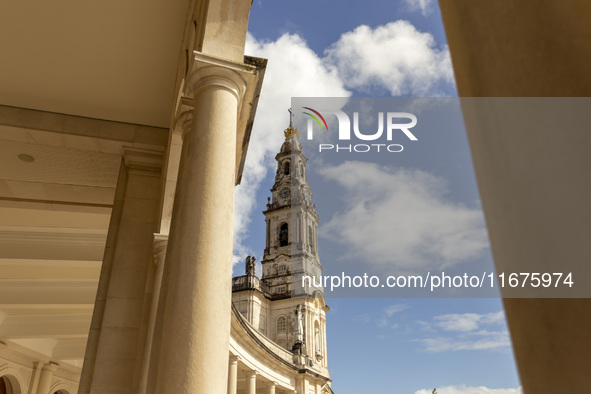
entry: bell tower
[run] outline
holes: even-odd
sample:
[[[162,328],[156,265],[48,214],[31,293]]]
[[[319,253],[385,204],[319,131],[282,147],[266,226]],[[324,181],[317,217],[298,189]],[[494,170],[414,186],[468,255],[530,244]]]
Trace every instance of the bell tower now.
[[[302,277],[316,278],[318,284],[322,268],[319,258],[317,238],[319,218],[312,200],[312,194],[307,180],[306,167],[307,160],[302,151],[302,146],[298,139],[299,131],[294,127],[292,114],[288,128],[284,132],[285,139],[276,157],[277,169],[271,193],[264,212],[266,224],[266,240],[262,261],[262,279],[255,277],[255,260],[251,256],[246,259],[246,275],[233,278],[233,300],[239,312],[247,319],[249,323],[281,347],[292,352],[294,364],[302,368],[311,368],[316,372],[328,378],[326,332],[326,314],[330,308],[326,304],[322,286],[315,286],[314,280],[302,283]]]
[[[302,144],[298,141],[299,131],[293,126],[293,115],[290,109],[290,125],[284,132],[285,139],[278,154],[276,155],[277,167],[274,184],[271,189],[272,197],[268,198],[267,209],[263,212],[266,219],[266,245],[262,261],[263,271],[262,279],[267,285],[272,299],[278,299],[311,295],[316,291],[324,292],[322,287],[309,286],[308,280],[302,288],[302,276],[316,277],[319,281],[322,268],[318,256],[317,237],[319,218],[312,200],[312,193],[308,184],[306,174],[306,164],[307,160],[302,151]]]

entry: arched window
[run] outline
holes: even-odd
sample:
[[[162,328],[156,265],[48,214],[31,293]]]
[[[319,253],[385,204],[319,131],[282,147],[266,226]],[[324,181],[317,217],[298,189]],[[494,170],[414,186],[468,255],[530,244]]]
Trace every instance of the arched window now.
[[[280,246],[287,246],[289,241],[288,225],[287,223],[283,223],[280,227],[279,238],[279,242]]]
[[[312,226],[309,226],[308,231],[308,238],[309,244],[312,250],[314,250],[314,239]]]
[[[285,316],[281,316],[277,318],[276,325],[276,329],[277,333],[285,333],[286,331],[287,325],[286,318]]]
[[[304,168],[302,164],[300,164],[300,172],[303,177],[304,175]]]
[[[290,173],[290,163],[288,160],[286,163],[285,161],[284,168],[284,175],[289,175]]]

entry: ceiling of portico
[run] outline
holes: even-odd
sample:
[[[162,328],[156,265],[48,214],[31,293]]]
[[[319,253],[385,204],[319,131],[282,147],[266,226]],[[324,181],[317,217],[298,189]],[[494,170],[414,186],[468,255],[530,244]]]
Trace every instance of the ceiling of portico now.
[[[96,120],[66,118],[62,124],[71,124],[73,120],[84,125],[82,132],[78,133],[66,127],[50,131],[18,126],[0,125],[0,341],[7,343],[9,349],[18,349],[35,357],[60,363],[65,368],[81,367],[91,319],[112,208],[124,147],[164,151],[167,139],[167,130],[109,123],[100,123],[101,128],[96,127]],[[26,119],[43,118],[42,113],[27,111]],[[25,155],[29,158],[22,161],[21,155]]]
[[[0,46],[2,55],[0,63],[0,342],[6,342],[8,348],[31,354],[40,359],[77,367],[81,366],[93,308],[109,221],[124,147],[165,151],[175,93],[174,89],[189,0],[62,0],[58,1],[20,0],[4,2],[0,5]]]
[[[189,0],[88,0],[84,1],[74,0],[47,1],[43,0],[3,1],[0,10],[0,47],[3,55],[0,64],[0,104],[87,117],[162,127],[169,127],[177,68],[186,16],[189,5]]]

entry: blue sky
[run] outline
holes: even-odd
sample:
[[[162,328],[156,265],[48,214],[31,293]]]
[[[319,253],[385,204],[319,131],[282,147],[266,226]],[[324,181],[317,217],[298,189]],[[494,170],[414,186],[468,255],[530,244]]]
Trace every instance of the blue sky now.
[[[313,1],[253,0],[246,54],[268,58],[269,62],[250,145],[242,183],[236,190],[235,223],[235,263],[235,274],[242,274],[245,255],[255,255],[261,260],[265,233],[263,212],[276,167],[274,157],[283,140],[283,131],[287,126],[291,97],[407,96],[412,97],[456,96],[444,32],[436,2],[431,0]],[[331,298],[327,300],[331,310],[328,314],[328,361],[336,394],[355,394],[363,392],[428,394],[437,386],[439,394],[517,394],[519,385],[500,299]],[[481,215],[467,144],[462,133],[446,139],[445,156],[433,149],[439,142],[407,155],[380,174],[395,180],[400,171],[427,173],[446,190],[424,200],[442,209],[451,207],[471,215]],[[339,246],[328,235],[335,220],[334,212],[323,210],[324,191],[312,185],[321,220],[319,243],[320,258],[325,266],[332,264],[334,252]],[[474,259],[490,265],[490,250],[482,246]],[[321,177],[312,157],[308,169],[312,179]],[[454,228],[445,231],[472,231],[472,227]]]

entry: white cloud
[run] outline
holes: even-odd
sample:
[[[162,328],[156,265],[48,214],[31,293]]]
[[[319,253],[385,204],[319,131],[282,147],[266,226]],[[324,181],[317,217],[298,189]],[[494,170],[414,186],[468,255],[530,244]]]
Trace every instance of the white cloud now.
[[[431,353],[450,351],[475,350],[490,350],[508,348],[511,344],[508,332],[505,328],[504,311],[485,314],[468,313],[460,314],[450,314],[434,316],[431,324],[423,321],[416,321],[422,329],[428,328],[428,331],[435,333],[433,337],[415,339],[414,342],[421,343],[423,351]],[[436,331],[441,329],[443,333]]]
[[[436,332],[436,331],[432,326],[430,323],[420,320],[416,322],[419,327],[420,332],[421,331],[428,332]]]
[[[349,161],[336,166],[323,168],[319,172],[325,179],[335,182],[345,189],[346,206],[321,227],[320,234],[346,247],[347,258],[363,260],[377,268],[396,268],[399,272],[421,269],[439,269],[478,257],[488,244],[482,212],[445,199],[446,188],[444,180],[420,170],[392,169],[367,162]]]
[[[460,331],[465,332],[478,330],[482,324],[487,324],[504,323],[504,313],[501,311],[496,313],[482,314],[469,313],[461,314],[449,314],[437,316],[434,317],[437,326],[447,331]]]
[[[515,388],[493,389],[482,386],[476,387],[471,387],[465,385],[453,386],[437,387],[437,394],[522,394],[523,392],[521,387]],[[415,394],[432,394],[433,389],[432,388],[428,389],[422,389],[415,392]]]
[[[326,50],[326,59],[336,68],[347,87],[368,93],[389,91],[393,95],[439,96],[453,86],[453,75],[448,47],[438,49],[433,36],[429,33],[418,31],[409,21],[399,20],[373,29],[364,25],[342,35],[339,40]]]
[[[409,11],[416,12],[421,12],[423,16],[429,15],[432,11],[433,4],[433,0],[404,0],[404,4]]]
[[[384,314],[389,317],[393,316],[395,314],[405,310],[409,308],[410,307],[406,304],[396,304],[389,306],[384,309]]]
[[[450,351],[466,351],[489,350],[497,350],[510,347],[511,343],[507,330],[500,331],[486,332],[485,336],[483,331],[476,335],[462,335],[454,338],[446,337],[420,338],[413,341],[422,345],[422,351],[429,353],[436,353]]]
[[[243,260],[246,255],[257,251],[251,251],[244,241],[256,202],[255,200],[256,192],[269,169],[273,170],[276,165],[274,158],[284,139],[283,131],[289,124],[289,115],[287,110],[290,106],[291,96],[349,96],[350,92],[345,89],[343,83],[337,76],[335,71],[323,63],[322,59],[309,48],[304,40],[297,35],[286,34],[273,41],[257,41],[251,34],[247,38],[245,54],[269,59],[266,71],[254,126],[250,141],[241,184],[236,188],[235,195],[234,220],[234,263]]]
[[[390,326],[391,328],[395,328],[399,325],[395,324],[389,324],[389,319],[396,314],[401,312],[409,308],[409,304],[393,304],[383,309],[383,310],[377,321],[377,325],[380,327]]]

